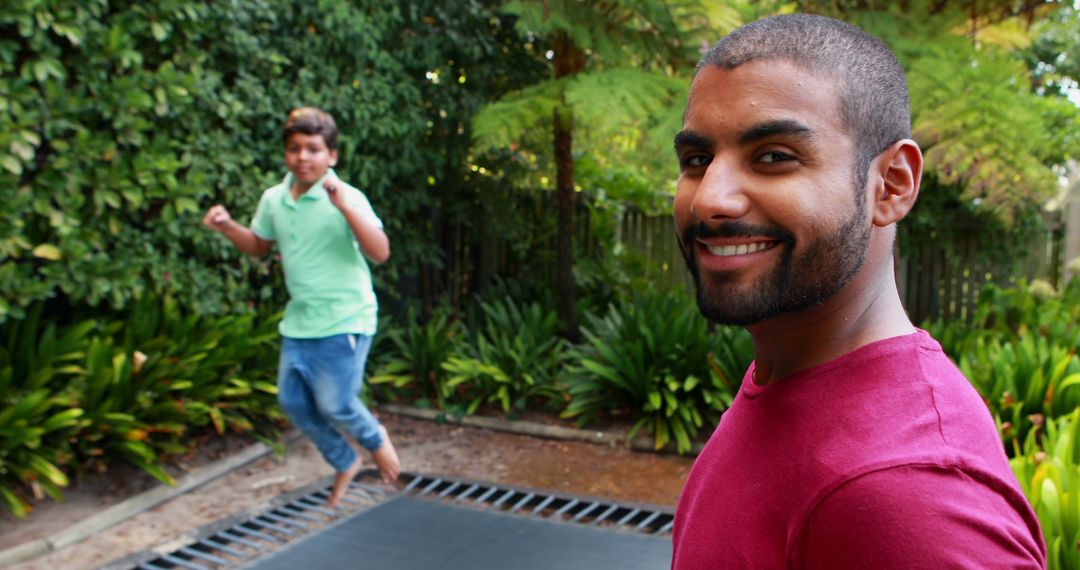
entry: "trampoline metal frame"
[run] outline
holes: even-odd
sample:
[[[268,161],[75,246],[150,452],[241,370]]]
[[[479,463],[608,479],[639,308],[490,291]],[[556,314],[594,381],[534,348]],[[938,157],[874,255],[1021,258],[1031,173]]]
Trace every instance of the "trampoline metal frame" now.
[[[126,564],[122,561],[104,566],[98,570],[136,569],[141,570],[221,570],[241,567],[289,543],[312,534],[398,494],[482,509],[492,509],[520,516],[547,518],[552,521],[603,527],[618,531],[656,535],[670,535],[674,520],[673,508],[643,504],[614,502],[610,500],[471,480],[407,473],[402,473],[400,480],[405,484],[399,491],[362,482],[367,478],[378,482],[378,471],[368,469],[359,474],[340,504],[334,510],[325,507],[330,488],[327,480],[286,495],[276,504],[253,516],[230,519],[205,526],[189,544],[164,553],[142,553]]]

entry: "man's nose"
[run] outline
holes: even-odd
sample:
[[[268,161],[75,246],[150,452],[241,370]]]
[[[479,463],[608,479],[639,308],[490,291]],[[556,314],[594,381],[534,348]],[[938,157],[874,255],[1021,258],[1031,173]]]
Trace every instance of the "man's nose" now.
[[[697,220],[706,222],[740,218],[749,212],[750,201],[747,195],[747,179],[732,161],[715,158],[703,176],[691,203],[691,212]]]

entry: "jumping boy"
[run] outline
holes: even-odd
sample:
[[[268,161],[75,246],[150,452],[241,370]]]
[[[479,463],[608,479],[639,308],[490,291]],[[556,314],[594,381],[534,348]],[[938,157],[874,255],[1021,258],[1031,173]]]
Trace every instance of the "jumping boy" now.
[[[289,172],[281,183],[263,191],[250,228],[235,222],[222,204],[208,209],[203,224],[227,237],[241,252],[254,256],[265,256],[277,241],[290,299],[279,329],[283,338],[279,368],[278,399],[287,415],[314,443],[337,474],[327,505],[336,506],[363,463],[342,433],[354,437],[361,446],[370,451],[384,481],[393,482],[400,472],[399,459],[386,431],[359,399],[365,364],[377,323],[377,305],[368,262],[383,263],[390,257],[390,247],[382,223],[361,191],[339,180],[332,169],[337,160],[337,127],[331,114],[307,106],[291,111],[283,128],[284,160]]]

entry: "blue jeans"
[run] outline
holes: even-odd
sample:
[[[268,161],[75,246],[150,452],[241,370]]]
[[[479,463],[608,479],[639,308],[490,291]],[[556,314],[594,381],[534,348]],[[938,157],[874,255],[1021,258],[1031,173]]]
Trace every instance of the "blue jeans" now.
[[[343,334],[319,339],[283,338],[278,377],[278,399],[283,409],[293,423],[309,437],[329,464],[339,472],[348,469],[357,459],[356,452],[342,434],[350,436],[366,449],[373,452],[383,445],[378,422],[358,397],[363,384],[363,372],[372,341],[371,335]]]

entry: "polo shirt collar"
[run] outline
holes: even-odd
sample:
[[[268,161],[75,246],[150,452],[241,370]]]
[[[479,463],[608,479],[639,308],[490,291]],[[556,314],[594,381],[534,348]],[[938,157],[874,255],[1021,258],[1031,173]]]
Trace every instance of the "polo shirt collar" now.
[[[332,176],[336,177],[336,173],[329,167],[325,175],[309,188],[305,193],[300,196],[299,200],[320,200],[328,198],[324,183]],[[286,188],[283,194],[283,201],[287,204],[295,204],[298,200],[294,200],[291,192],[291,188],[295,181],[295,177],[291,172],[287,172],[281,184]]]

